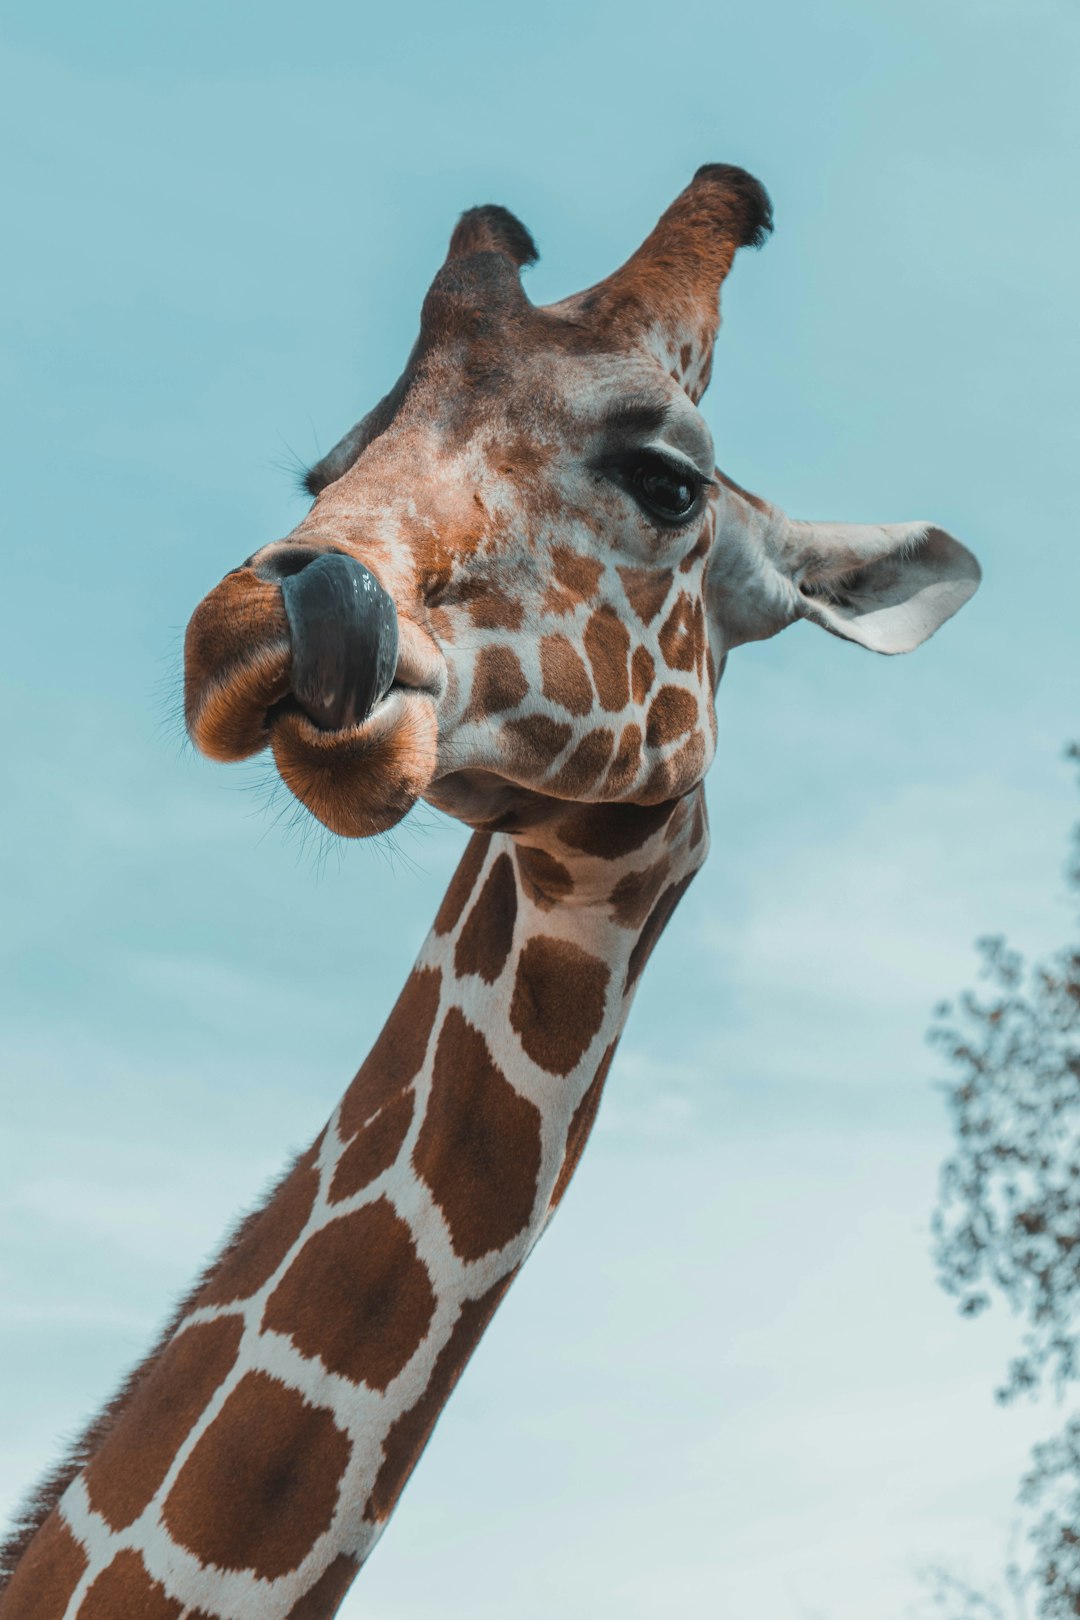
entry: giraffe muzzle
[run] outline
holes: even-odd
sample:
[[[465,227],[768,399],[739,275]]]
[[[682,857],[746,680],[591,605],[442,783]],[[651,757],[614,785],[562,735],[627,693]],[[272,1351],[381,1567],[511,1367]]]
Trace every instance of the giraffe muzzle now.
[[[324,730],[339,730],[364,723],[393,685],[398,657],[398,619],[393,601],[369,569],[352,557],[327,551],[302,560],[295,571],[282,570],[280,584],[291,644],[290,688],[294,699],[316,726]]]

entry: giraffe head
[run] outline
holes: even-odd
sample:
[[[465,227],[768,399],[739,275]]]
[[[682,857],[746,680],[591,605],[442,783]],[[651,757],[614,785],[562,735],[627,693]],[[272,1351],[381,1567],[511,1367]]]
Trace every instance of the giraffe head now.
[[[711,434],[696,406],[710,375],[721,287],[739,247],[760,244],[772,227],[766,192],[742,169],[704,166],[627,264],[589,290],[542,309],[529,302],[519,274],[537,255],[528,231],[504,209],[486,206],[463,215],[422,308],[419,336],[398,384],[307,476],[315,506],[287,540],[265,547],[226,577],[195,610],[186,638],[186,714],[191,737],[212,758],[241,759],[269,745],[285,784],[331,830],[356,837],[387,829],[421,796],[478,827],[512,829],[553,813],[564,800],[659,804],[698,784],[713,757],[715,686],[726,655],[738,643],[769,636],[801,617],[880,652],[906,652],[928,636],[975,591],[979,568],[966,548],[929,523],[862,526],[794,522],[717,471]]]

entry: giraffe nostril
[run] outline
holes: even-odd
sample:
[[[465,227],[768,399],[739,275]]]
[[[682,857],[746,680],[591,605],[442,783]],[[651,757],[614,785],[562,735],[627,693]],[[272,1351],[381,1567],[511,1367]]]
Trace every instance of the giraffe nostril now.
[[[398,624],[395,604],[372,573],[358,561],[341,553],[309,553],[307,558],[278,577],[289,628],[291,655],[290,690],[311,720],[322,729],[335,730],[362,723],[392,686],[398,659]],[[302,553],[308,548],[281,548]]]
[[[251,568],[261,580],[272,583],[279,583],[300,573],[322,557],[329,555],[345,556],[345,553],[318,547],[286,543],[278,543],[263,548],[245,560],[241,567]]]

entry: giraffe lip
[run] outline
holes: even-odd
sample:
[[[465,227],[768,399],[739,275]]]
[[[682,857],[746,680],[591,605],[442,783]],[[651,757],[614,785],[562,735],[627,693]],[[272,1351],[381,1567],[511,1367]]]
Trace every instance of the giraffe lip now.
[[[382,731],[388,727],[392,727],[404,713],[418,703],[436,706],[444,688],[432,683],[419,684],[401,680],[396,676],[385,694],[376,703],[369,714],[364,720],[344,729],[343,735]]]
[[[266,730],[273,733],[276,722],[287,717],[299,722],[301,732],[310,727],[308,735],[320,737],[324,746],[338,738],[344,743],[363,740],[376,740],[390,733],[406,710],[418,702],[436,703],[436,694],[428,688],[399,683],[396,678],[387,691],[376,702],[368,714],[362,718],[348,719],[344,724],[335,726],[321,724],[291,692],[272,705],[266,714]]]
[[[293,696],[286,697],[271,711],[267,732],[275,763],[285,785],[327,829],[344,837],[366,837],[395,825],[422,795],[434,771],[437,759],[438,723],[431,693],[403,687],[392,688],[365,719],[336,730],[321,729]]]
[[[445,693],[447,682],[447,669],[444,655],[430,634],[414,621],[399,614],[397,661],[392,682],[387,697],[396,690],[428,696],[437,703]]]

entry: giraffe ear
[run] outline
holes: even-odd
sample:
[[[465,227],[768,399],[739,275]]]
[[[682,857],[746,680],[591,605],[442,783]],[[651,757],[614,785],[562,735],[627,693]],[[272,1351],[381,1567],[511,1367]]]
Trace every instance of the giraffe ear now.
[[[942,529],[920,522],[884,526],[796,523],[790,524],[787,568],[798,590],[800,615],[838,636],[887,655],[908,652],[927,639],[974,595],[982,574],[974,554]]]
[[[539,256],[534,240],[524,225],[508,210],[498,205],[485,205],[471,209],[462,214],[451,237],[447,255],[448,261],[482,252],[497,252],[507,256],[518,270],[535,264]]]

